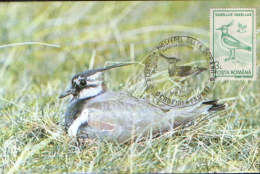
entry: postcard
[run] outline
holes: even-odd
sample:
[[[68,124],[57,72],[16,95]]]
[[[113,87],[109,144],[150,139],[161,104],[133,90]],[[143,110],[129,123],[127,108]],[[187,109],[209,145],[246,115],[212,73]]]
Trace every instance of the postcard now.
[[[259,62],[260,38],[259,1],[215,1],[203,0],[197,1],[58,1],[0,2],[0,148],[0,173],[217,173],[231,173],[260,172],[260,71]]]

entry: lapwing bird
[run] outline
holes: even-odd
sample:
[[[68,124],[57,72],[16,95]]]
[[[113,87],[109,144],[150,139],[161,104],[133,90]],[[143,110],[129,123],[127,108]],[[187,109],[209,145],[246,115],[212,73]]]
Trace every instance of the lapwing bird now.
[[[233,25],[233,21],[230,22],[230,23],[226,25],[223,25],[215,30],[221,30],[221,42],[223,46],[223,47],[227,48],[230,52],[229,56],[226,60],[225,58],[226,61],[231,59],[235,59],[235,53],[236,49],[246,50],[247,51],[251,51],[251,47],[229,34],[229,27]]]
[[[246,31],[247,25],[244,25],[240,23],[239,22],[237,32],[241,33],[245,33]]]
[[[182,60],[174,56],[167,56],[161,53],[159,53],[160,57],[164,58],[168,63],[168,73],[169,77],[177,77],[175,78],[182,77],[178,79],[186,79],[190,77],[190,78],[202,72],[207,70],[208,69],[204,67],[192,66],[181,66],[176,64]],[[180,80],[178,81],[183,81],[181,80]],[[183,77],[185,78],[182,78]]]
[[[93,69],[77,74],[72,79],[70,89],[59,96],[61,98],[72,95],[69,105],[65,114],[65,125],[68,135],[72,137],[98,139],[116,141],[121,143],[126,142],[133,138],[137,141],[143,137],[151,135],[157,135],[191,121],[201,114],[207,114],[216,112],[225,108],[224,104],[218,104],[216,100],[208,101],[199,101],[192,105],[180,107],[170,107],[166,109],[150,103],[143,99],[140,99],[132,96],[126,92],[116,92],[107,90],[103,78],[103,72],[115,68],[130,65],[130,63],[126,63],[124,64],[117,64],[103,68]]]

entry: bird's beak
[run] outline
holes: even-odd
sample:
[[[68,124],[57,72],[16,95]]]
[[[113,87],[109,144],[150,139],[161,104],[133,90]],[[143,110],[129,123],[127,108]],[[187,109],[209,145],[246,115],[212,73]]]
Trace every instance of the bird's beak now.
[[[74,89],[70,89],[62,93],[59,97],[59,98],[63,98],[69,95],[71,95],[75,94],[75,90]]]

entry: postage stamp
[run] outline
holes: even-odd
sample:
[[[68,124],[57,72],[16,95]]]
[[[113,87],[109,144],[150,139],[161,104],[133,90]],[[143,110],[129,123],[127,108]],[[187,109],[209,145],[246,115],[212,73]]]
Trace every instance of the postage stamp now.
[[[256,80],[256,16],[255,9],[247,8],[238,8],[240,9],[232,8],[219,8],[215,9],[210,9],[210,47],[213,57],[215,61],[216,71],[216,80]]]

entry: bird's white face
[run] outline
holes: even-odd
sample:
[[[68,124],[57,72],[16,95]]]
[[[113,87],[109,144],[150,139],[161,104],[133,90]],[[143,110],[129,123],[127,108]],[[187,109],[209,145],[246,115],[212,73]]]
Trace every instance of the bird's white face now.
[[[121,64],[117,64],[101,68],[96,69],[88,70],[84,72],[77,74],[72,78],[71,85],[70,89],[66,91],[59,96],[60,99],[69,95],[73,95],[73,99],[78,99],[78,98],[82,99],[96,96],[100,94],[105,90],[104,87],[103,72],[110,69],[133,64],[135,63],[119,63]]]
[[[77,95],[75,95],[73,96],[80,99],[92,97],[97,95],[103,92],[103,84],[102,73],[100,72],[98,72],[92,75],[87,77],[83,77],[79,76],[76,78],[72,80],[72,86],[78,91]]]
[[[103,79],[102,72],[97,72],[95,73],[87,76],[83,75],[74,76],[71,82],[71,88],[59,97],[62,98],[71,94],[72,96],[73,94],[73,99],[82,99],[86,98],[93,97],[103,92],[104,88],[103,90],[104,83],[103,85]]]
[[[78,96],[76,96],[80,99],[87,98],[95,96],[99,94],[103,91],[101,84],[100,86],[95,87],[81,90]]]
[[[227,35],[228,31],[228,27],[223,27],[223,31],[222,29],[223,33],[226,33]]]
[[[223,26],[219,28],[216,29],[219,30],[223,33],[227,34],[228,32],[228,27],[227,26]]]
[[[221,27],[217,28],[218,31],[219,29],[222,33],[227,34],[229,33],[229,27],[233,25],[233,21],[230,22],[230,23],[226,25],[222,25]]]

